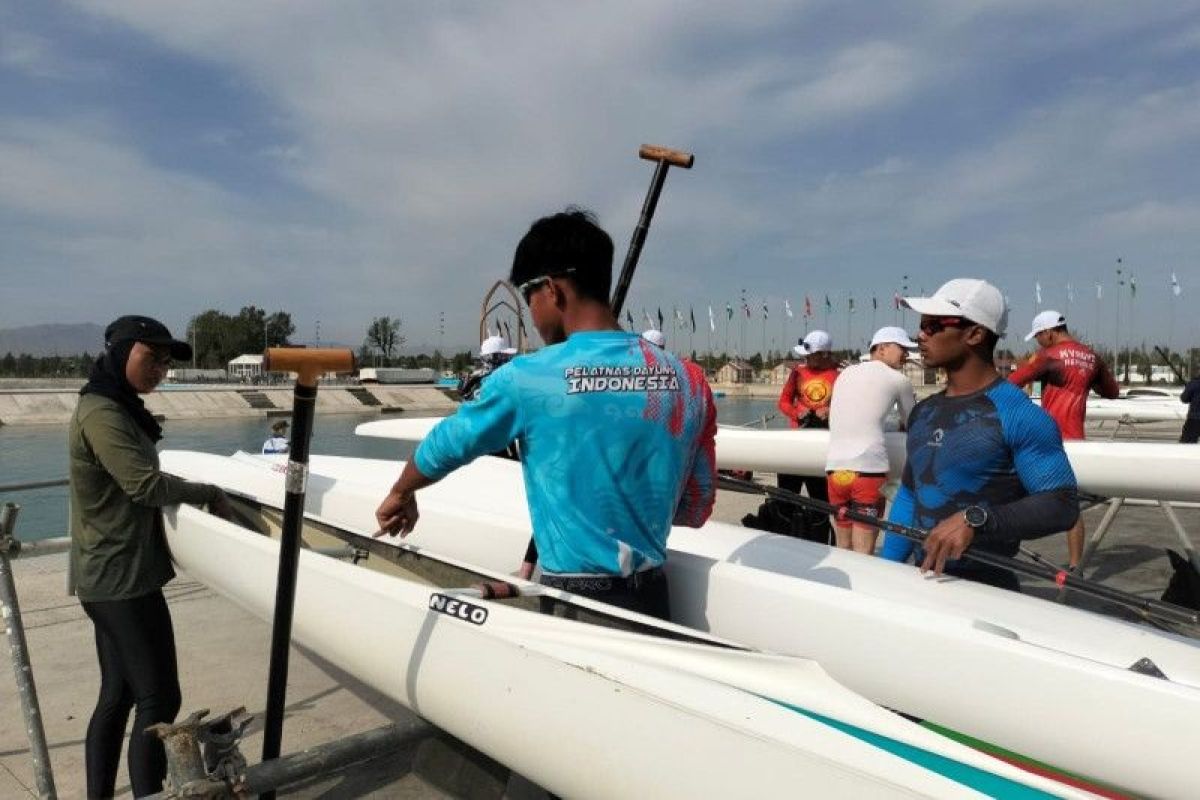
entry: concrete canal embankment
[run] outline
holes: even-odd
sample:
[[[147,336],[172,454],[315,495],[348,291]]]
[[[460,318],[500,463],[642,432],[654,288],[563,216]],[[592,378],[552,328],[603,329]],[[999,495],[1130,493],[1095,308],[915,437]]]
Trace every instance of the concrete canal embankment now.
[[[292,408],[292,389],[282,385],[269,387],[235,386],[173,388],[167,386],[143,398],[151,413],[166,419],[205,419],[286,416]],[[454,393],[445,388],[428,385],[321,386],[317,401],[317,413],[360,413],[376,411],[382,414],[418,411],[434,414],[450,412],[457,404]],[[78,400],[78,388],[56,387],[49,388],[0,389],[0,425],[68,423]]]

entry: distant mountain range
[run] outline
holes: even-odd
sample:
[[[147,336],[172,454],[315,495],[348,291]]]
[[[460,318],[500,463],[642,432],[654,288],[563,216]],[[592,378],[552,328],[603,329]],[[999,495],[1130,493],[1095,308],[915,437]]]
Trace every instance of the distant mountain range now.
[[[16,355],[26,353],[34,356],[77,355],[84,353],[97,354],[102,348],[104,327],[94,323],[46,324],[0,329],[0,356],[10,352]]]

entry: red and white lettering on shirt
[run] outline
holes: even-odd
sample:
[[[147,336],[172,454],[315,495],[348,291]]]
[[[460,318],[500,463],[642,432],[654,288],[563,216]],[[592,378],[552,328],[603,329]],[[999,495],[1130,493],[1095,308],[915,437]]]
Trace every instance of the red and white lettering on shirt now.
[[[1107,366],[1090,347],[1074,340],[1069,340],[1040,350],[1009,376],[1009,381],[1021,387],[1035,380],[1043,383],[1041,406],[1057,423],[1064,439],[1083,439],[1087,395],[1093,387],[1100,396],[1111,399],[1118,396],[1119,388],[1113,375]]]

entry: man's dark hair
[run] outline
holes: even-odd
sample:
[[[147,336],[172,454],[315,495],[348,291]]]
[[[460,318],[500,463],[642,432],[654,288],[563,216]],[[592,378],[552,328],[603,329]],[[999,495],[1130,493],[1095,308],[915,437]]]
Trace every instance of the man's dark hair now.
[[[1056,332],[1060,332],[1064,334],[1068,334],[1069,333],[1067,324],[1063,324],[1050,329]]]
[[[562,212],[536,220],[516,247],[510,278],[511,283],[518,285],[535,278],[547,275],[559,276],[572,282],[580,296],[608,304],[612,280],[613,243],[591,212],[577,207],[569,207]]]

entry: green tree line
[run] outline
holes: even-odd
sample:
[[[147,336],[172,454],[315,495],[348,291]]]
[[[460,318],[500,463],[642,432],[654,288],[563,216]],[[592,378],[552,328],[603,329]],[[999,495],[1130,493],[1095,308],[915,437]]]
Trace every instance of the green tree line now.
[[[251,305],[242,308],[235,316],[211,308],[192,317],[186,328],[187,340],[193,344],[196,366],[200,368],[225,368],[230,360],[244,354],[259,354],[269,347],[291,345],[290,338],[296,331],[290,313],[282,310],[269,314],[263,309]]]
[[[87,353],[76,356],[52,356],[36,357],[26,353],[15,355],[11,351],[0,359],[0,377],[23,378],[85,378],[89,373],[94,357]]]

